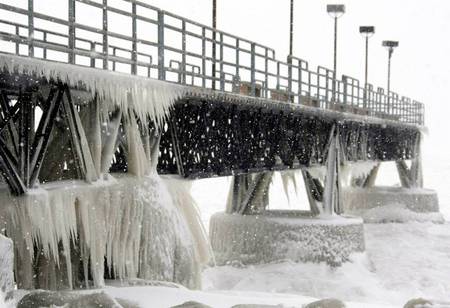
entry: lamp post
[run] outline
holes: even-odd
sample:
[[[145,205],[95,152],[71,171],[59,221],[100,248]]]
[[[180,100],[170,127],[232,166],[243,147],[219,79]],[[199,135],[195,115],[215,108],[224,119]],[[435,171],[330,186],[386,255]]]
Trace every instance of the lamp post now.
[[[289,55],[292,56],[293,54],[293,41],[294,23],[293,19],[294,13],[294,0],[290,0],[290,40],[289,51]]]
[[[213,0],[212,13],[212,26],[213,30],[212,37],[213,42],[212,43],[212,60],[213,58],[212,65],[212,89],[215,90],[216,86],[216,82],[215,78],[216,74],[216,38],[217,18],[217,0]]]
[[[363,107],[366,108],[367,106],[367,96],[368,76],[368,56],[369,38],[373,36],[375,33],[375,27],[373,26],[360,26],[359,30],[361,34],[365,39],[365,73],[364,94],[364,102]]]
[[[383,41],[382,44],[382,46],[387,48],[388,50],[388,72],[387,87],[387,91],[388,101],[387,108],[388,114],[390,111],[390,89],[391,69],[391,60],[394,49],[395,48],[399,46],[399,42],[397,41]]]
[[[340,17],[344,15],[345,11],[345,5],[339,4],[330,4],[328,5],[327,6],[327,12],[333,19],[334,17],[334,56],[333,77],[333,101],[334,103],[336,98],[335,96],[336,92],[337,60],[337,21]]]

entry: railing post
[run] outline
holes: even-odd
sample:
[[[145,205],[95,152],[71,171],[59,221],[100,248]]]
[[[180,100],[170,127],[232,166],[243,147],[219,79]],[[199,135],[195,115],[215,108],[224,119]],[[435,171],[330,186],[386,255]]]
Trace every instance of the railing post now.
[[[298,104],[301,104],[302,102],[302,86],[303,81],[302,74],[302,61],[299,61],[298,66]]]
[[[224,91],[225,89],[225,80],[224,67],[223,60],[224,62],[224,58],[223,39],[223,33],[220,33],[220,48],[219,52],[220,62],[219,66],[220,70],[221,78],[220,82],[221,86],[221,91]]]
[[[159,12],[158,10],[158,79],[163,80],[165,80],[165,65],[164,50],[165,52],[164,43],[164,12],[160,10]]]
[[[240,57],[239,52],[240,44],[239,39],[236,39],[236,45],[235,43],[236,48],[235,61],[236,61],[235,76],[239,76]]]
[[[33,0],[28,0],[28,38],[29,40],[28,51],[29,49],[28,54],[30,57],[34,57],[34,48],[33,44],[34,30],[34,15],[33,17],[34,11],[34,5]]]
[[[421,115],[421,120],[419,124],[422,125],[426,124],[425,123],[424,121],[425,117],[425,112],[424,105],[422,104],[420,104],[421,110],[422,110]]]
[[[265,48],[265,68],[264,72],[265,76],[265,85],[264,94],[267,99],[268,96],[268,63],[269,60],[268,55],[268,50],[269,49]]]
[[[132,5],[132,51],[131,55],[132,61],[131,70],[131,74],[136,75],[137,73],[137,20],[136,15],[137,13],[136,4],[133,0]]]
[[[348,105],[348,80],[347,76],[343,75],[342,78],[343,88],[344,86],[343,93],[343,101],[344,105]]]
[[[292,85],[292,57],[290,54],[288,57],[288,100],[291,101]]]
[[[186,23],[183,19],[182,22],[182,46],[181,65],[181,70],[182,68],[181,77],[181,82],[182,84],[186,84],[187,73],[186,58]],[[194,73],[192,76],[192,81],[194,78]]]
[[[206,86],[206,74],[207,76],[206,69],[206,30],[204,26],[202,28],[202,77],[202,87],[205,88]]]
[[[280,90],[280,73],[281,71],[280,67],[280,63],[281,62],[277,61],[277,80],[276,89],[279,90]]]
[[[252,43],[251,46],[251,96],[255,96],[256,94],[256,73],[255,68],[256,64],[255,53],[255,43]]]
[[[75,18],[76,14],[75,9],[75,0],[68,0],[68,12],[69,30],[69,34],[68,43],[69,51],[68,60],[70,64],[75,64],[75,55],[74,51],[75,47]],[[33,0],[28,0],[31,1]]]
[[[116,69],[116,62],[114,59],[112,62],[112,70],[115,71]],[[113,47],[112,51],[113,53],[114,58],[116,55],[116,47]]]
[[[93,55],[94,52],[95,54],[95,44],[96,43],[92,42],[90,44],[91,48],[90,46],[91,53],[90,64],[91,67],[95,67],[96,58]]]
[[[19,55],[20,49],[19,44],[17,41],[15,44],[15,54],[18,55]],[[19,36],[20,34],[19,28],[17,25],[15,28],[15,32],[16,36]]]
[[[225,80],[226,76],[224,72],[222,70],[220,73],[220,91],[225,91]]]
[[[103,0],[103,4],[102,17],[103,23],[102,27],[103,31],[102,45],[103,57],[103,69],[108,69],[109,46],[108,39],[108,11],[107,9],[108,5],[107,0]]]

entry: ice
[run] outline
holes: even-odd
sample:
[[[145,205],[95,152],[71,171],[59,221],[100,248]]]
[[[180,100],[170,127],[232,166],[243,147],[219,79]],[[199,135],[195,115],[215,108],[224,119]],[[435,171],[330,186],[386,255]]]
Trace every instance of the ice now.
[[[363,178],[367,176],[372,170],[374,168],[377,166],[378,162],[370,161],[359,161],[357,162],[345,162],[341,167],[340,171],[340,175],[341,183],[345,186],[350,186],[352,179],[359,178]]]
[[[441,213],[437,212],[420,213],[409,210],[406,205],[402,204],[388,204],[390,205],[376,207],[363,212],[362,217],[366,223],[380,223],[393,222],[402,223],[410,221],[427,222],[444,223],[444,219]]]
[[[2,292],[8,292],[12,290],[14,286],[14,278],[13,269],[14,261],[13,246],[13,242],[8,238],[0,234],[0,296]],[[0,304],[1,302],[1,296],[0,298]]]
[[[186,93],[186,88],[182,86],[167,82],[160,81],[148,78],[115,72],[80,66],[41,60],[33,58],[2,54],[0,57],[0,67],[12,72],[17,72],[37,75],[39,77],[44,77],[48,80],[54,80],[59,79],[72,87],[77,87],[81,85],[94,96],[97,95],[103,106],[112,111],[119,107],[125,113],[134,112],[145,124],[148,116],[156,123],[162,123],[175,101]]]
[[[60,264],[66,264],[68,287],[72,288],[71,242],[79,236],[81,245],[81,256],[84,262],[84,272],[86,276],[88,267],[95,287],[104,286],[104,260],[107,259],[107,268],[112,271],[117,279],[128,278],[141,278],[163,280],[174,280],[192,287],[199,287],[199,266],[209,260],[209,251],[204,231],[198,224],[199,218],[191,199],[185,197],[188,191],[175,181],[170,181],[169,185],[156,174],[152,174],[139,178],[128,175],[110,177],[93,185],[79,181],[61,182],[44,185],[22,197],[11,197],[6,190],[1,192],[2,204],[9,204],[2,214],[2,221],[7,234],[11,235],[16,245],[16,252],[33,260],[35,244],[41,247],[46,258],[55,261],[59,268]],[[24,281],[23,286],[27,288],[32,286],[31,281]],[[22,280],[31,279],[31,267],[29,275],[21,276]],[[62,244],[63,260],[61,256],[58,244]],[[48,285],[52,290],[56,286]],[[16,264],[16,268],[24,264]]]

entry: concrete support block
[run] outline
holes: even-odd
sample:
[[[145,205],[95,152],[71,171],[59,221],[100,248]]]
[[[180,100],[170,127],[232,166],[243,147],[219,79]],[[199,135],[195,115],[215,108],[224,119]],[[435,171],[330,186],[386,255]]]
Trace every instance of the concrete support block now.
[[[434,190],[419,188],[410,189],[401,187],[376,187],[360,188],[352,187],[343,189],[343,194],[344,212],[350,214],[355,214],[359,215],[363,211],[381,206],[398,205],[404,206],[411,211],[420,213],[439,212],[439,206],[437,193]]]
[[[302,217],[295,211],[268,211],[261,215],[246,215],[219,213],[212,216],[210,224],[210,237],[217,264],[221,265],[235,261],[245,264],[252,264],[265,263],[287,259],[299,262],[326,262],[331,265],[339,265],[348,260],[350,254],[354,252],[361,252],[365,249],[362,219],[356,218],[347,218],[339,216],[333,216],[327,219],[321,218],[308,218]]]

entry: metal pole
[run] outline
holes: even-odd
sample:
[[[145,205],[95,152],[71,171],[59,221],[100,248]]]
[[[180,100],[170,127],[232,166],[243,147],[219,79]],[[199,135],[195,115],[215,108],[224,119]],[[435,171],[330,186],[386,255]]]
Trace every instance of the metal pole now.
[[[337,102],[336,101],[336,87],[337,71],[336,73],[337,67],[337,23],[338,18],[336,15],[334,18],[334,59],[333,78],[333,84],[332,89],[333,93],[332,98],[333,103]]]
[[[368,54],[369,38],[370,37],[366,36],[365,48],[365,88],[367,87],[368,81]]]
[[[33,0],[28,0],[28,33],[29,43],[28,47],[29,53],[28,55],[31,57],[34,57],[34,48],[33,44],[34,32],[34,4]]]
[[[215,90],[215,86],[216,66],[216,38],[217,18],[217,0],[213,0],[212,22],[213,31],[212,40],[213,40],[212,45],[212,59],[213,57],[212,66],[212,89]]]
[[[388,53],[388,73],[387,90],[388,101],[387,108],[387,112],[389,115],[391,107],[390,104],[390,87],[391,69],[391,61],[393,50],[392,46],[391,48],[390,46]]]
[[[293,34],[294,28],[293,13],[294,7],[293,0],[291,0],[290,3],[290,42],[289,46],[288,67],[288,100],[291,101],[292,85],[292,65],[293,45]]]
[[[103,0],[102,20],[103,22],[102,28],[103,30],[102,45],[103,57],[104,55],[103,64],[103,69],[108,69],[108,64],[109,64],[108,60],[109,56],[109,52],[108,33],[108,9],[107,11],[108,5],[107,0]],[[115,66],[115,62],[113,62],[114,64]]]
[[[293,19],[294,9],[294,0],[291,0],[290,5],[290,38],[289,55],[292,56],[293,54],[293,41],[294,23]]]
[[[365,78],[364,89],[364,93],[363,108],[367,108],[368,92],[367,94],[368,82],[368,47],[369,37],[370,36],[366,35],[365,48]]]
[[[76,6],[75,4],[75,0],[69,0],[68,3],[68,11],[69,31],[69,36],[68,43],[69,51],[68,60],[70,64],[75,64],[75,55],[74,51],[75,47],[75,25],[74,27],[75,22],[75,18],[76,14],[75,10]]]

